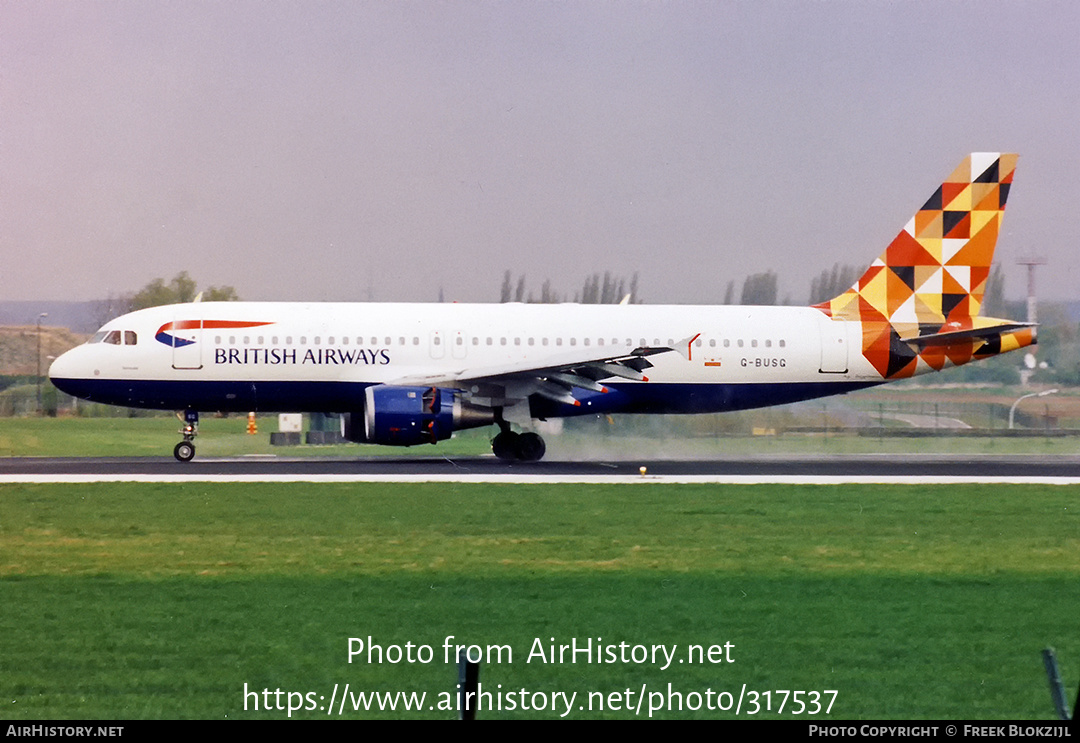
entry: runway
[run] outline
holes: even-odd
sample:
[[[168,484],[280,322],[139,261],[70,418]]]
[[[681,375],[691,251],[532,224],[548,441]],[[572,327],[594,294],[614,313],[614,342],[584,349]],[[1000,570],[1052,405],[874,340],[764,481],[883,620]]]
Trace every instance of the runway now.
[[[700,460],[669,460],[641,458],[630,460],[549,461],[507,464],[490,456],[462,458],[430,457],[332,458],[292,458],[269,456],[210,459],[181,463],[169,457],[130,458],[0,458],[0,483],[145,481],[150,482],[445,482],[642,484],[656,482],[679,483],[765,483],[812,484],[863,483],[902,484],[931,483],[985,483],[1080,484],[1080,456],[986,455],[882,455],[778,455]]]

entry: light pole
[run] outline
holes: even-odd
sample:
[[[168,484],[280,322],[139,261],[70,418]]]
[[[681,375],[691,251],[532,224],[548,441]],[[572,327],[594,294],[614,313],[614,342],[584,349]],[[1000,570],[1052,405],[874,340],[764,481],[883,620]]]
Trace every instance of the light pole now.
[[[1048,390],[1036,393],[1032,393],[1024,395],[1017,399],[1010,408],[1009,419],[1009,429],[1014,429],[1014,416],[1016,408],[1022,400],[1033,397],[1041,397],[1057,393],[1059,390],[1055,388],[1055,389]]]
[[[41,323],[43,319],[47,318],[48,314],[47,311],[39,314],[37,321],[36,337],[37,343],[37,352],[36,356],[37,364],[37,373],[36,377],[37,385],[37,413],[40,417],[42,413],[42,387],[41,364]]]

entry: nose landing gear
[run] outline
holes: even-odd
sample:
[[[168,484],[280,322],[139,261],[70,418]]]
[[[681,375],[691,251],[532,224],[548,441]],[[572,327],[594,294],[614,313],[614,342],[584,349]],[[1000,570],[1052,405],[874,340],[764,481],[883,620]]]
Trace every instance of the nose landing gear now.
[[[174,456],[178,461],[185,462],[191,461],[195,455],[195,450],[194,439],[198,433],[198,412],[193,410],[185,410],[183,414],[183,425],[178,432],[183,435],[183,440],[174,447]],[[178,412],[178,419],[180,415]]]

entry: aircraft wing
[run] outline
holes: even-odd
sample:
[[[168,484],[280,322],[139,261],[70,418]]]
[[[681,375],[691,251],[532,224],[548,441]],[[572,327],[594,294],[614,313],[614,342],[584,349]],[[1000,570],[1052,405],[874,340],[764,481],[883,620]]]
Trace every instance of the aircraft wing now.
[[[673,351],[687,355],[694,336],[671,346],[656,346],[638,347],[627,353],[613,353],[613,349],[587,348],[545,357],[542,363],[532,360],[482,367],[469,367],[428,375],[414,375],[393,380],[390,385],[452,387],[466,391],[474,404],[491,407],[508,406],[535,394],[557,402],[580,405],[574,396],[574,389],[607,392],[601,380],[618,378],[640,381],[649,381],[644,371],[653,366],[647,357]]]

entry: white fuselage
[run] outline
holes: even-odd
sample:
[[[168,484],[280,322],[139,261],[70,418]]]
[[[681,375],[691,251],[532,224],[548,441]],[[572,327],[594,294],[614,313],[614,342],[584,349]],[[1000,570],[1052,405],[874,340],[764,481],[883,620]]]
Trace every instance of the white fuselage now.
[[[859,323],[832,320],[817,309],[801,307],[483,304],[385,304],[228,302],[173,305],[134,312],[107,323],[93,341],[61,355],[49,372],[59,388],[88,399],[129,406],[174,409],[347,412],[359,408],[366,386],[433,380],[436,385],[469,390],[468,379],[510,380],[532,370],[571,365],[577,360],[624,357],[643,347],[670,347],[676,350],[648,356],[647,381],[615,378],[604,382],[616,395],[606,399],[599,393],[583,395],[584,409],[548,410],[550,416],[621,410],[648,412],[710,412],[767,405],[837,393],[884,381],[859,353]]]

